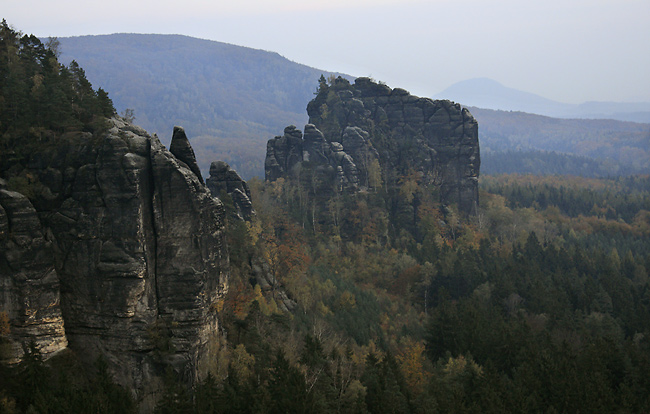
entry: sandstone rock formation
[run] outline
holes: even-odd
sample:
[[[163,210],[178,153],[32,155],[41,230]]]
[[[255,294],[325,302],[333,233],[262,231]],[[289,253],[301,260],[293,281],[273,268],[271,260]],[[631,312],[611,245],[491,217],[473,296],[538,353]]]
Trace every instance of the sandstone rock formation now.
[[[370,187],[371,166],[379,161],[384,181],[389,185],[396,182],[399,178],[412,172],[418,173],[423,183],[436,185],[440,190],[440,199],[443,204],[456,203],[461,211],[469,215],[478,206],[478,179],[480,164],[477,123],[468,110],[450,101],[437,101],[413,96],[403,89],[392,89],[385,85],[376,83],[368,78],[358,78],[353,85],[339,77],[331,86],[321,85],[318,95],[307,106],[310,122],[306,127],[303,140],[299,130],[292,126],[287,128],[283,136],[276,137],[268,142],[265,169],[266,179],[271,181],[292,174],[307,163],[324,171],[331,169],[339,190],[356,190]]]
[[[340,142],[328,142],[321,131],[311,124],[306,124],[304,139],[302,139],[302,132],[293,125],[285,128],[285,134],[268,141],[265,165],[265,175],[267,180],[274,181],[278,178],[295,174],[297,168],[302,167],[304,162],[319,167],[318,172],[320,176],[330,176],[334,178],[332,182],[334,188],[350,190],[357,190],[359,182],[359,172],[352,156],[347,153]]]
[[[23,346],[32,340],[46,358],[68,346],[60,305],[59,280],[55,269],[52,243],[47,237],[31,202],[22,194],[7,190],[6,182],[0,179],[0,276],[0,301],[12,324],[9,346],[2,362],[13,363],[19,362],[23,352]]]
[[[94,138],[87,133],[79,133],[33,155],[22,171],[12,166],[13,174],[34,179],[33,207],[25,197],[5,189],[0,190],[0,242],[3,248],[0,254],[0,307],[11,312],[13,338],[17,341],[33,337],[42,343],[41,350],[47,353],[68,346],[91,363],[100,353],[105,356],[117,381],[135,392],[144,406],[151,405],[162,386],[163,366],[171,366],[181,379],[191,385],[205,374],[218,326],[215,308],[227,290],[228,260],[224,238],[224,207],[203,184],[187,139],[176,130],[174,141],[175,156],[153,137],[140,128],[112,118],[110,130],[101,138]]]
[[[250,190],[247,183],[240,177],[238,173],[234,170],[224,161],[212,162],[210,169],[210,176],[206,181],[206,185],[209,189],[214,197],[221,197],[221,193],[224,192],[231,196],[233,201],[236,217],[242,220],[250,221],[255,213],[252,206]]]
[[[191,171],[195,173],[199,180],[199,181],[203,183],[203,179],[197,162],[193,148],[191,146],[183,128],[178,126],[174,126],[173,133],[169,151],[175,156],[177,160],[183,162]]]
[[[267,154],[265,162],[265,175],[268,180],[274,181],[290,171],[294,166],[303,161],[303,135],[301,131],[297,129],[294,124],[285,128],[284,135],[276,137],[267,143]]]

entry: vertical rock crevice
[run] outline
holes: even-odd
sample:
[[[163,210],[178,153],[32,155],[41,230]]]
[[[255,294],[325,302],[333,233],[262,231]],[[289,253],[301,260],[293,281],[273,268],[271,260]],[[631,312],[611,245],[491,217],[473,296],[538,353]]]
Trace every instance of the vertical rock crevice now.
[[[194,171],[192,159],[180,159],[142,129],[113,118],[108,132],[102,138],[92,138],[87,134],[79,134],[57,147],[35,155],[21,174],[37,178],[43,185],[32,206],[26,197],[0,186],[0,295],[0,308],[9,310],[16,345],[33,338],[43,338],[38,347],[47,355],[68,346],[89,364],[103,354],[116,381],[134,392],[145,407],[152,407],[161,389],[165,366],[169,366],[191,386],[205,373],[206,361],[210,356],[210,340],[218,329],[216,309],[227,288],[228,260],[224,237],[224,207],[203,184],[200,172]],[[187,147],[178,155],[193,153],[185,136]],[[26,229],[20,234],[16,231],[21,225]],[[19,359],[21,352],[16,351],[14,359]]]
[[[477,122],[466,108],[449,101],[436,101],[426,98],[418,98],[399,88],[392,89],[367,78],[358,78],[353,85],[339,77],[332,85],[320,87],[318,95],[307,105],[310,125],[305,126],[304,140],[295,126],[287,127],[282,135],[268,141],[265,165],[265,178],[269,181],[293,175],[303,167],[308,166],[323,172],[322,177],[331,175],[339,191],[362,191],[369,188],[370,167],[377,169],[375,159],[379,163],[386,185],[395,185],[399,178],[416,172],[426,184],[434,184],[439,188],[441,204],[456,204],[463,215],[471,214],[478,204],[478,179],[480,164]],[[327,144],[321,145],[320,138]]]

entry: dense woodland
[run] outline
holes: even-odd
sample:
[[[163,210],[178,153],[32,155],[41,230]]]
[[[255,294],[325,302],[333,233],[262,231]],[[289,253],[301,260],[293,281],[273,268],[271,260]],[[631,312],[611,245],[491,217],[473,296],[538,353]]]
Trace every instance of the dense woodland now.
[[[543,151],[542,150],[511,150],[491,152],[484,151],[481,155],[481,172],[488,175],[503,174],[529,174],[541,176],[546,175],[570,175],[586,177],[604,178],[629,175],[633,175],[639,171],[638,169],[611,159],[597,159],[553,151]]]
[[[74,60],[67,66],[60,64],[57,58],[57,43],[55,39],[48,45],[44,45],[39,39],[32,35],[24,35],[14,30],[3,20],[0,26],[0,102],[0,147],[3,151],[3,155],[28,141],[39,144],[49,141],[71,131],[87,131],[92,132],[100,128],[105,117],[113,115],[115,110],[107,92],[100,88],[94,91],[83,70]]]
[[[231,265],[230,290],[219,312],[224,332],[210,375],[193,389],[184,388],[171,371],[167,374],[165,392],[156,411],[160,413],[509,413],[642,413],[650,411],[650,176],[602,179],[560,176],[505,175],[481,177],[480,207],[476,216],[462,217],[453,206],[440,206],[435,189],[423,185],[417,175],[405,174],[388,187],[382,179],[372,191],[354,194],[339,193],[318,202],[320,209],[314,214],[312,195],[295,182],[280,179],[273,183],[250,180],[256,216],[250,224],[226,215]],[[85,83],[81,68],[59,66],[55,53],[31,37],[21,36],[3,22],[0,48],[2,159],[20,136],[34,145],[47,136],[51,145],[68,131],[100,131],[99,115],[113,113],[108,98]],[[114,383],[101,358],[91,367],[81,365],[71,350],[44,362],[36,349],[28,344],[24,361],[16,367],[0,367],[0,413],[31,412],[137,412],[134,396]],[[29,105],[46,105],[47,100],[31,103],[41,74],[42,86],[62,91],[67,124],[50,117],[30,122],[31,117],[48,114],[46,110],[28,109]],[[264,266],[273,277],[270,285],[260,286],[250,274],[253,266]],[[282,309],[279,292],[286,292],[298,305],[291,313]],[[0,312],[0,339],[11,329],[5,314]],[[94,109],[78,104],[82,90]],[[160,352],[172,352],[158,336]],[[225,207],[232,208],[231,200],[223,196]],[[28,106],[11,103],[20,97]]]
[[[650,407],[650,383],[645,373],[650,366],[650,288],[647,269],[650,264],[650,218],[647,176],[613,180],[602,180],[568,177],[501,176],[484,178],[480,214],[467,220],[455,217],[452,210],[421,199],[415,235],[407,230],[412,225],[391,212],[388,192],[340,197],[342,224],[333,223],[314,230],[300,223],[299,196],[288,183],[251,183],[259,219],[247,228],[231,233],[232,240],[250,238],[253,249],[234,258],[263,254],[277,271],[278,282],[300,305],[292,315],[278,311],[272,288],[265,292],[236,276],[247,274],[248,261],[234,262],[233,287],[223,312],[231,343],[223,350],[229,367],[221,366],[210,384],[216,392],[204,394],[197,389],[195,404],[209,404],[199,399],[212,394],[217,412],[238,412],[249,406],[250,412],[281,411],[290,401],[294,412],[646,412]],[[426,188],[415,188],[415,197],[425,198]],[[278,389],[277,381],[287,381]]]

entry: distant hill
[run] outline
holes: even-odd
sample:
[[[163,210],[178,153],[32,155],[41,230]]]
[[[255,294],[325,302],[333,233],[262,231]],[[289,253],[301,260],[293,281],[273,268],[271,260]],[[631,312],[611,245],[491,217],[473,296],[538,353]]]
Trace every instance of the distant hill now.
[[[292,62],[276,53],[177,35],[114,34],[110,35],[60,38],[61,61],[66,63],[74,59],[85,69],[87,77],[96,86],[107,90],[119,113],[127,108],[134,109],[137,124],[159,135],[163,143],[169,144],[174,124],[183,126],[194,145],[201,168],[206,171],[213,160],[225,160],[245,177],[263,176],[263,163],[267,140],[281,133],[286,125],[293,124],[302,127],[307,121],[306,106],[318,86],[318,80],[322,73],[327,77],[330,73]]]
[[[314,96],[321,73],[327,77],[332,74],[290,61],[275,53],[178,35],[113,34],[115,35],[60,38],[61,61],[66,63],[74,59],[85,69],[87,78],[95,85],[108,91],[119,113],[130,107],[135,110],[136,123],[159,135],[164,144],[169,144],[174,124],[183,126],[192,142],[201,168],[206,173],[212,160],[225,160],[245,178],[264,177],[264,159],[268,139],[281,134],[286,125],[294,124],[301,128],[308,120],[305,106]],[[528,93],[515,90],[484,78],[454,85],[446,97],[469,107],[479,122],[479,137],[483,159],[482,171],[492,173],[517,171],[539,174],[574,174],[600,176],[650,171],[650,125],[606,120],[561,119],[531,114],[535,112],[554,111],[564,118],[579,106],[589,113],[611,113],[607,103],[592,103],[575,106],[559,103]],[[635,104],[614,104],[619,111],[634,119],[633,110],[640,110]],[[502,107],[531,113],[478,109],[495,104],[494,96]]]
[[[449,99],[467,106],[498,110],[513,111],[518,111],[560,118],[609,119],[638,122],[650,123],[650,102],[632,103],[604,102],[588,102],[576,105],[557,102],[534,94],[507,87],[496,81],[485,78],[477,78],[456,83],[433,97],[439,99]]]
[[[650,124],[601,119],[561,119],[521,112],[501,111],[470,107],[471,112],[479,123],[479,136],[483,161],[482,170],[492,173],[513,172],[543,174],[571,174],[587,176],[602,176],[622,174],[648,173],[650,169]],[[514,157],[527,158],[526,162],[513,160],[509,163],[503,153],[507,153]]]

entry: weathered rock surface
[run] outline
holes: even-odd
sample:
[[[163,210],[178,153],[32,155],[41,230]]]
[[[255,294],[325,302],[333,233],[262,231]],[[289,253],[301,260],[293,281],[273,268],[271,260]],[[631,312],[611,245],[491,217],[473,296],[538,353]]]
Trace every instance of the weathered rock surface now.
[[[218,325],[215,308],[227,289],[228,259],[224,242],[224,207],[202,183],[200,174],[192,170],[191,147],[176,147],[178,158],[142,129],[112,118],[112,127],[102,139],[93,139],[87,134],[61,141],[56,147],[34,154],[22,175],[36,177],[40,185],[33,201],[34,209],[30,210],[27,198],[2,189],[0,221],[3,247],[2,278],[1,307],[38,296],[37,306],[25,305],[28,313],[35,313],[43,322],[33,319],[32,329],[57,349],[63,347],[67,338],[68,346],[90,362],[103,353],[117,381],[135,392],[145,407],[152,404],[162,386],[163,366],[170,365],[187,384],[192,384],[205,373]],[[61,314],[65,323],[65,338],[55,336],[62,332]],[[52,304],[48,314],[39,311],[48,303]],[[12,305],[13,313],[20,312],[20,305]],[[60,284],[60,315],[57,309]],[[14,268],[23,273],[9,273]],[[24,230],[11,232],[12,228]]]
[[[303,133],[293,125],[286,127],[282,136],[278,136],[273,139],[268,141],[267,146],[267,154],[265,162],[265,174],[268,180],[274,181],[288,172],[299,163],[303,161]]]
[[[46,358],[68,346],[60,304],[59,281],[55,268],[51,241],[47,239],[36,212],[30,201],[22,194],[7,190],[5,181],[0,180],[0,276],[0,297],[1,309],[6,312],[11,322],[11,331],[9,348],[3,362],[18,363],[23,353],[23,346],[32,341]]]
[[[305,139],[295,127],[288,127],[283,135],[268,141],[265,169],[266,179],[272,181],[299,170],[296,166],[309,162],[311,166],[331,167],[340,190],[355,190],[369,187],[369,171],[375,159],[379,161],[385,182],[389,185],[408,173],[417,172],[423,183],[438,185],[442,204],[456,203],[461,211],[469,215],[478,206],[478,179],[480,163],[477,123],[468,110],[450,101],[439,101],[413,96],[403,89],[393,89],[366,78],[358,78],[353,85],[340,77],[331,86],[323,88],[307,107],[310,123],[305,129]]]
[[[247,183],[240,177],[238,173],[234,170],[224,161],[217,161],[211,163],[210,172],[210,176],[206,181],[206,185],[214,197],[220,197],[222,192],[229,194],[232,198],[234,204],[236,216],[241,220],[250,221],[255,213],[252,206],[250,190]]]
[[[180,161],[186,164],[186,165],[191,171],[195,173],[199,181],[203,183],[202,175],[198,166],[193,148],[192,148],[183,128],[178,126],[174,126],[173,133],[169,151]]]
[[[303,134],[293,125],[286,128],[284,136],[278,136],[268,141],[265,165],[265,175],[267,180],[274,181],[278,178],[296,173],[297,169],[308,163],[312,166],[320,167],[318,175],[322,177],[329,176],[334,180],[331,184],[340,190],[357,190],[360,182],[359,171],[352,156],[345,151],[341,142],[327,141],[321,131],[311,124],[306,124],[304,138],[302,139]],[[352,149],[358,149],[358,143],[350,139]]]

